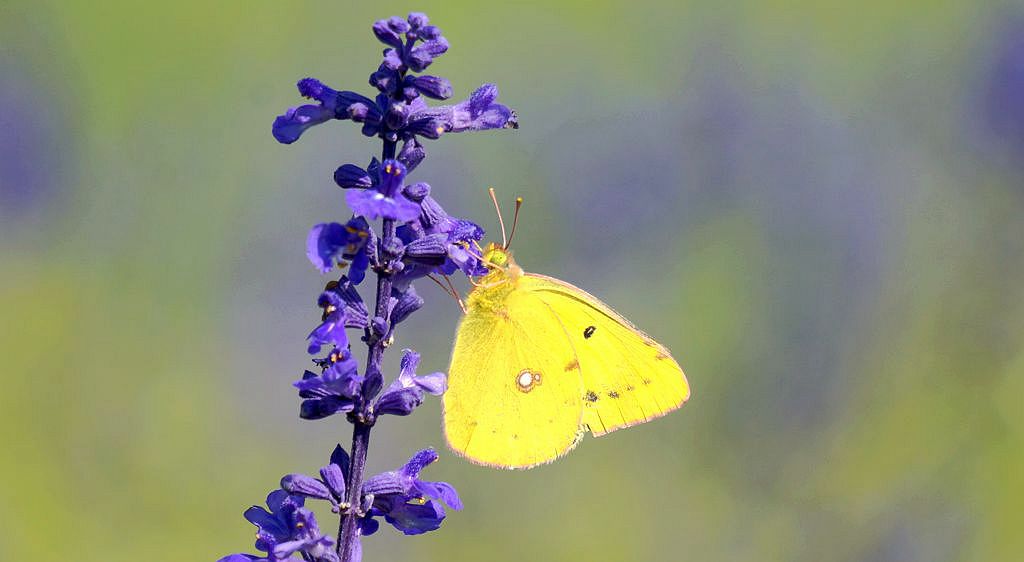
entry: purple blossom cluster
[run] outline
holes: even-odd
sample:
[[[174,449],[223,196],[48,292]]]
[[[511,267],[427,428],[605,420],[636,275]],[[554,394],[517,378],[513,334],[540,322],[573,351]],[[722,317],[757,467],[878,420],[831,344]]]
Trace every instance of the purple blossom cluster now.
[[[323,222],[312,227],[307,238],[307,257],[322,274],[342,270],[338,278],[328,282],[316,301],[323,315],[306,339],[315,367],[293,383],[301,400],[300,417],[311,421],[341,414],[354,427],[350,453],[338,445],[317,478],[301,474],[287,474],[267,497],[267,508],[253,506],[244,517],[258,528],[255,547],[264,554],[232,554],[219,562],[264,561],[349,562],[361,560],[361,537],[376,533],[382,520],[408,536],[437,530],[446,516],[444,508],[461,509],[460,499],[451,484],[420,480],[419,473],[439,457],[431,448],[417,452],[401,468],[364,478],[370,429],[384,415],[407,416],[429,395],[441,395],[447,388],[444,373],[416,374],[421,356],[412,350],[404,350],[399,374],[387,385],[381,368],[383,352],[393,344],[398,326],[425,303],[414,288],[414,282],[430,275],[479,275],[485,272],[473,247],[485,234],[474,222],[446,214],[426,182],[409,183],[406,178],[427,156],[422,139],[436,139],[446,133],[518,127],[516,113],[497,101],[497,87],[487,83],[464,100],[454,105],[428,106],[424,98],[443,100],[453,96],[449,80],[421,73],[448,50],[448,42],[423,13],[412,13],[405,19],[394,17],[374,23],[372,32],[385,46],[383,61],[368,80],[379,92],[373,99],[351,91],[337,91],[310,77],[297,82],[300,95],[317,102],[292,108],[276,118],[271,131],[279,142],[290,145],[312,126],[336,119],[361,123],[363,135],[382,139],[382,153],[364,168],[350,162],[335,169],[334,182],[344,190],[351,217],[343,222]],[[325,501],[339,517],[337,538],[322,533],[312,511],[304,506],[307,499]],[[369,270],[376,276],[376,296],[370,309],[358,290]],[[363,370],[354,356],[350,337],[356,336],[366,345],[367,355]]]

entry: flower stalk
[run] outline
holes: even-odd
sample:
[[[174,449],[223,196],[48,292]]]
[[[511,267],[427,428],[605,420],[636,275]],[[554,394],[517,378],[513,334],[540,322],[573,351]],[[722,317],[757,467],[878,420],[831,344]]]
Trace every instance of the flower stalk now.
[[[359,540],[357,529],[358,518],[364,515],[360,513],[362,506],[361,490],[368,451],[372,419],[351,419],[353,426],[349,475],[350,488],[348,499],[349,509],[341,515],[339,526],[338,554],[342,562],[352,562],[355,542]],[[387,268],[377,268],[377,293],[375,302],[374,317],[383,318],[386,325],[390,322],[389,300],[392,288],[391,275]],[[371,330],[367,328],[368,354],[366,373],[381,372],[384,350],[387,343],[385,337],[369,337]],[[385,218],[382,222],[382,247],[386,248],[393,244],[396,230],[394,220]],[[382,161],[388,161],[395,157],[395,142],[383,140]]]

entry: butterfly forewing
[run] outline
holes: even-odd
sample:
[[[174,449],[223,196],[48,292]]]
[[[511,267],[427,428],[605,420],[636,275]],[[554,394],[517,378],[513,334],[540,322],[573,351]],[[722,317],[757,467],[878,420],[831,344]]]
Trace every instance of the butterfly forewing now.
[[[584,409],[583,422],[595,436],[647,421],[679,408],[689,398],[689,387],[683,371],[667,350],[601,301],[578,288],[557,279],[528,273],[520,282],[520,288],[536,295],[551,308],[568,334],[575,351],[583,381],[582,397]]]

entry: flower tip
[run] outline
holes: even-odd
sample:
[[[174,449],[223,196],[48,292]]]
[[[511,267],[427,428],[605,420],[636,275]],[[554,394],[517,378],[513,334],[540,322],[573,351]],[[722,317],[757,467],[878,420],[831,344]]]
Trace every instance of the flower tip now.
[[[319,98],[323,91],[324,86],[318,79],[307,77],[297,81],[297,87],[302,97],[313,99]]]
[[[427,25],[429,22],[429,18],[425,13],[419,12],[412,12],[408,14],[407,19],[408,23],[412,26],[413,29],[417,29]]]
[[[301,131],[294,127],[293,116],[294,109],[290,109],[288,113],[276,117],[272,126],[272,135],[280,144],[293,144],[301,135]]]

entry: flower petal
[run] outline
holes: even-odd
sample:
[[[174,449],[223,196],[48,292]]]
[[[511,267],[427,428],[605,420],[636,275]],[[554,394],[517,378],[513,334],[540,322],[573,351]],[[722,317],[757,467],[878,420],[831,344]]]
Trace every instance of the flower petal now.
[[[392,325],[396,325],[406,319],[410,315],[424,305],[424,299],[418,295],[411,285],[404,291],[400,292],[395,300],[395,303],[391,312],[390,318]]]
[[[405,256],[410,260],[420,264],[437,266],[443,263],[447,257],[447,235],[439,233],[420,238],[410,243],[405,249]]]
[[[333,223],[321,223],[314,226],[310,231],[307,237],[307,257],[315,267],[323,273],[329,272],[336,262],[342,251],[349,243],[349,236],[343,224]]]
[[[399,34],[388,24],[388,20],[384,20],[383,19],[375,22],[372,27],[373,32],[379,41],[397,49],[401,49],[403,46],[403,41]]]
[[[376,404],[374,410],[377,415],[383,415],[387,414],[394,415],[403,416],[411,414],[423,401],[423,391],[417,387],[410,387],[394,390],[390,390],[381,395]]]
[[[429,75],[419,75],[408,79],[409,84],[422,94],[431,98],[440,100],[449,99],[453,94],[452,84],[445,78]]]
[[[326,500],[331,500],[333,497],[327,487],[320,481],[308,476],[300,474],[289,474],[281,478],[280,484],[281,488],[291,494]]]
[[[411,481],[406,477],[395,471],[390,471],[375,475],[369,478],[364,482],[362,490],[363,496],[368,495],[381,496],[389,494],[407,495],[412,492],[411,485]]]
[[[425,150],[419,142],[413,137],[404,142],[402,148],[397,156],[398,161],[405,165],[407,173],[415,169],[419,164],[425,158],[426,154]]]
[[[354,404],[351,399],[346,399],[339,397],[330,396],[322,398],[309,399],[302,402],[300,408],[300,418],[310,420],[321,419],[340,412],[350,412],[354,410]]]
[[[339,466],[346,480],[348,479],[348,473],[350,462],[350,458],[348,454],[342,446],[339,443],[332,452],[330,459],[331,464]]]
[[[410,503],[397,503],[385,515],[385,520],[406,535],[418,535],[438,529],[445,517],[444,511],[438,503],[432,500],[421,503],[416,502]]]
[[[286,113],[277,117],[272,126],[272,133],[275,139],[282,144],[290,144],[296,141],[309,128],[335,118],[335,112],[329,108],[321,105],[305,105],[288,109]]]
[[[401,469],[402,473],[410,477],[414,478],[428,465],[439,459],[438,454],[432,448],[428,448],[415,453],[410,459]]]
[[[334,180],[336,184],[345,189],[350,189],[354,188],[363,189],[368,189],[373,187],[373,180],[366,170],[353,164],[344,164],[337,169],[334,174]]]
[[[414,377],[415,384],[426,392],[436,396],[442,395],[445,391],[447,387],[447,378],[445,373],[438,372],[427,375]]]
[[[346,480],[342,468],[338,465],[333,463],[321,468],[319,473],[324,482],[330,490],[336,500],[343,501],[345,497],[346,487]]]
[[[418,218],[420,214],[420,206],[406,199],[402,194],[397,194],[393,197],[388,197],[375,190],[348,190],[346,194],[346,202],[353,211],[371,220],[381,217],[406,222]]]

